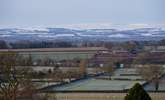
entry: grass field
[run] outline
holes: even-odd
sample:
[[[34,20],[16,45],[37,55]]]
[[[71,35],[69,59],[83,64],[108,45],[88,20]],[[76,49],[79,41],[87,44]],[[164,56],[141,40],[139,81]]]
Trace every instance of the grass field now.
[[[124,100],[124,95],[125,97],[126,93],[56,93],[57,100]],[[165,100],[165,93],[150,93],[150,95],[152,98],[152,100]],[[51,94],[52,96],[56,94]]]
[[[80,91],[78,90],[83,91],[98,91],[102,90],[100,91],[109,90],[118,90],[129,89],[131,87],[136,83],[141,83],[141,84],[144,82],[140,81],[131,81],[127,80],[129,81],[125,80],[124,81],[122,80],[123,81],[117,80],[109,80],[93,79],[87,79],[85,80],[80,81],[73,83],[67,84],[59,87],[55,87],[50,89],[51,91],[54,90],[61,91],[59,90],[64,91]]]
[[[26,52],[22,52],[24,53],[19,53],[24,56],[29,56],[29,53],[33,58],[34,60],[48,58],[55,60],[71,60],[77,58],[82,59],[86,58],[90,58],[95,54],[92,52],[88,52],[90,53],[84,52],[32,52],[30,53]]]

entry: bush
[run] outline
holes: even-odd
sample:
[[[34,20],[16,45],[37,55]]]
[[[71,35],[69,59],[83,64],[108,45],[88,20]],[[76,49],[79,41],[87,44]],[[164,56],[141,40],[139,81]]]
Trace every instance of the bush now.
[[[143,88],[142,85],[141,85],[138,83],[136,83],[129,91],[127,95],[125,96],[125,100],[151,100],[151,98],[148,94]]]

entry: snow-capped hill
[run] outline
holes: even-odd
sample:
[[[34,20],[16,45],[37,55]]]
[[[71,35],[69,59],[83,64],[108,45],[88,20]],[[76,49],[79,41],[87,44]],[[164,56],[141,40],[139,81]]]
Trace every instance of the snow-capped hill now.
[[[139,40],[157,40],[164,39],[165,37],[165,30],[164,30],[160,28],[144,28],[128,30],[107,29],[84,29],[80,30],[63,28],[55,28],[29,29],[7,28],[9,29],[0,29],[0,39],[11,41],[22,40],[38,40],[42,41],[53,40],[75,40],[90,40],[90,41],[98,39],[98,40],[107,41],[114,41]]]

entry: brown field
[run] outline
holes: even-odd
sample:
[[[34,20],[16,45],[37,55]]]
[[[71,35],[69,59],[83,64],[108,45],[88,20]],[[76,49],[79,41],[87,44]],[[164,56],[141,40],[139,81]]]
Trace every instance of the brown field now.
[[[124,95],[125,97],[126,93],[56,93],[57,100],[124,100]],[[150,94],[152,98],[152,100],[165,100],[165,93],[150,93]],[[54,95],[56,94],[52,94],[50,95]]]

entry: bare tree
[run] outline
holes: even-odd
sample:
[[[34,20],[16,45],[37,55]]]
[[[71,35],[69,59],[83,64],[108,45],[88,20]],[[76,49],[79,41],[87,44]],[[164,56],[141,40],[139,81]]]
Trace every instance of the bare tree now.
[[[149,64],[147,65],[143,65],[142,67],[138,67],[137,71],[140,73],[145,80],[153,82],[155,85],[155,89],[157,92],[159,88],[160,78],[164,73],[164,69],[162,65],[155,65]]]
[[[19,63],[19,59],[17,59],[18,55],[16,53],[12,52],[7,52],[5,53],[0,53],[0,66],[1,70],[0,77],[1,81],[0,79],[0,92],[4,99],[5,100],[17,100],[18,97],[23,96],[20,93],[25,90],[23,89],[26,88],[21,86],[25,83],[24,82],[28,81],[30,76],[28,75],[30,74],[28,74],[30,70],[26,68],[17,67],[15,66]],[[30,90],[29,88],[28,90]]]
[[[18,56],[17,53],[13,52],[2,52],[4,53],[0,53],[0,87],[0,95],[2,100],[17,100],[21,99],[32,100],[47,100],[45,99],[40,99],[38,98],[37,85],[32,82],[32,69],[29,68],[24,66],[18,66],[20,62],[18,61],[21,61]]]
[[[53,80],[59,82],[63,82],[64,78],[64,75],[61,69],[57,68],[59,69],[55,69],[50,76]]]
[[[69,79],[70,82],[72,78],[75,79],[80,78],[80,76],[81,76],[77,70],[72,70],[74,69],[67,71],[65,73],[64,72],[65,78]]]
[[[79,69],[81,77],[85,77],[86,73],[86,68],[87,64],[86,66],[86,61],[87,60],[83,59],[80,61],[79,68]]]
[[[110,73],[112,73],[114,71],[114,67],[111,65],[107,65],[105,68],[105,72]]]
[[[141,74],[144,79],[148,81],[152,81],[155,85],[155,90],[157,91],[159,89],[159,85],[160,81],[159,79],[164,73],[164,67],[162,65],[158,65],[157,63],[162,64],[158,61],[164,58],[161,58],[161,54],[160,56],[156,54],[148,52],[144,52],[139,54],[138,55],[134,60],[134,64],[141,65],[141,67],[137,67],[137,71]]]

